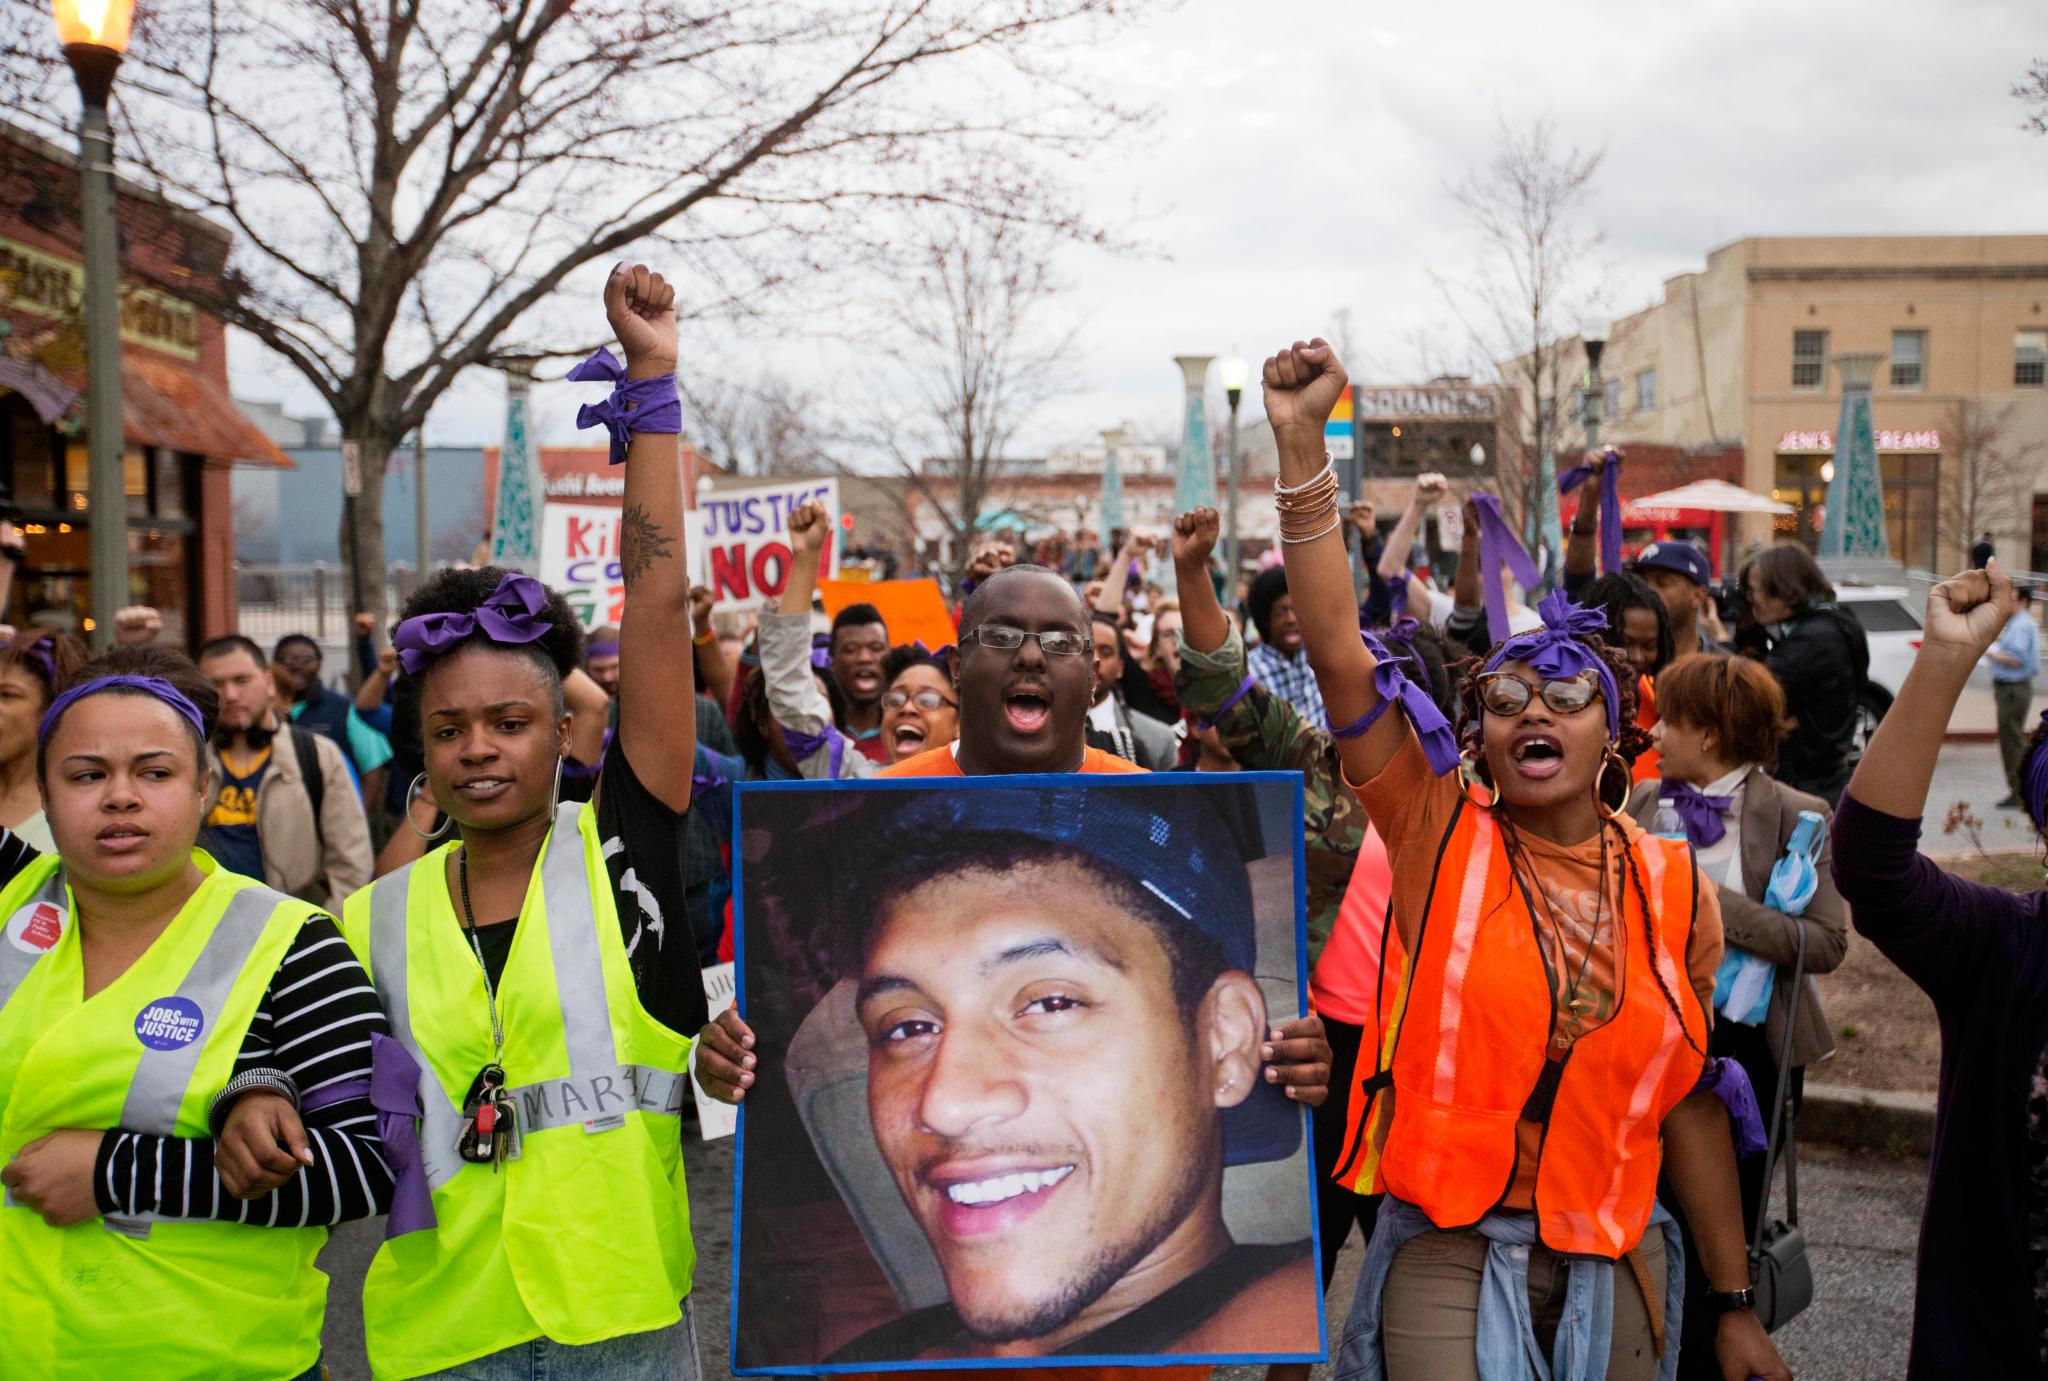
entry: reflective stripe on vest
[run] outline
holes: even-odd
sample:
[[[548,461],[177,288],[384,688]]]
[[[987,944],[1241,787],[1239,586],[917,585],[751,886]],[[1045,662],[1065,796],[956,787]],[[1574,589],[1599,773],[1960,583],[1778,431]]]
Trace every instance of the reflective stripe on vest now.
[[[627,1111],[680,1117],[688,1075],[620,1062],[613,1039],[596,928],[591,918],[578,804],[561,804],[539,868],[554,973],[570,1070],[567,1077],[512,1087],[523,1133],[577,1125],[593,1132],[621,1126]],[[411,881],[411,865],[372,884],[370,946],[373,979],[385,1004],[393,1033],[420,1066],[421,1146],[430,1190],[443,1186],[467,1164],[456,1153],[463,1121],[416,1039],[411,1025],[407,976],[406,900]]]

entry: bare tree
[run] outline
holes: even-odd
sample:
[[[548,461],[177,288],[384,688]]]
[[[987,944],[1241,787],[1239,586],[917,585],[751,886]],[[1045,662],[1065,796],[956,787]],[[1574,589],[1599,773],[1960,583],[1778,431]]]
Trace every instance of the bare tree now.
[[[2023,80],[2012,85],[2011,94],[2027,106],[2028,110],[2021,127],[2037,134],[2048,135],[2048,59],[2036,59],[2030,65]]]
[[[1557,556],[1562,546],[1556,488],[1555,454],[1571,426],[1575,393],[1568,382],[1578,373],[1577,329],[1593,298],[1593,257],[1602,235],[1585,221],[1586,204],[1605,152],[1564,145],[1551,118],[1540,117],[1519,129],[1502,120],[1492,156],[1449,187],[1450,197],[1480,235],[1483,258],[1470,274],[1453,279],[1438,275],[1438,283],[1472,339],[1480,377],[1495,375],[1521,395],[1523,455],[1500,458],[1504,502],[1532,519],[1539,538]]]
[[[774,371],[761,374],[751,384],[720,378],[716,370],[695,372],[695,378],[680,381],[686,413],[686,427],[699,449],[730,473],[763,477],[813,474],[832,465],[825,425],[821,421],[824,403],[817,393]]]
[[[1937,548],[1966,550],[1981,532],[2012,532],[2025,539],[2031,535],[2031,498],[2046,446],[2039,442],[2019,440],[2012,426],[2014,406],[1994,407],[1972,400],[1958,400],[1951,409],[1942,437],[1944,454],[1938,499]]]
[[[583,267],[598,273],[629,250],[662,259],[696,314],[758,312],[776,290],[851,262],[887,263],[902,213],[934,204],[1091,235],[1068,204],[1053,162],[1093,148],[1132,119],[1063,56],[1126,11],[1111,0],[822,0],[386,0],[214,0],[146,9],[116,92],[123,151],[158,190],[227,224],[236,234],[235,262],[223,277],[159,283],[283,355],[323,398],[362,460],[362,492],[351,519],[358,572],[384,568],[381,499],[388,455],[464,370],[596,342],[588,309],[566,330],[538,309]],[[44,131],[74,109],[37,0],[0,0],[0,107]],[[382,612],[382,581],[361,579],[354,607]]]
[[[1077,328],[1061,329],[1047,320],[1047,305],[1061,289],[1049,263],[1056,239],[1023,223],[949,217],[929,224],[916,245],[921,267],[903,286],[891,313],[886,353],[901,372],[907,404],[886,418],[873,443],[903,480],[906,498],[919,497],[939,513],[952,533],[957,563],[967,561],[979,521],[1012,468],[1013,448],[1020,430],[1063,383],[1062,370]]]

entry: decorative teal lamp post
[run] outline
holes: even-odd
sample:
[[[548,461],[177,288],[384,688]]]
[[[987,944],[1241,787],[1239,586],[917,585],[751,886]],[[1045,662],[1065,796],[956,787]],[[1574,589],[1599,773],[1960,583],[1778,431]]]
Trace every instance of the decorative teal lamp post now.
[[[1215,476],[1206,417],[1206,379],[1213,355],[1188,355],[1175,358],[1184,375],[1185,395],[1184,428],[1180,450],[1175,505],[1175,514],[1214,504],[1216,496]]]
[[[1874,354],[1835,355],[1833,362],[1841,378],[1842,400],[1819,552],[1824,561],[1888,561],[1891,557],[1871,414],[1871,382],[1885,356]]]

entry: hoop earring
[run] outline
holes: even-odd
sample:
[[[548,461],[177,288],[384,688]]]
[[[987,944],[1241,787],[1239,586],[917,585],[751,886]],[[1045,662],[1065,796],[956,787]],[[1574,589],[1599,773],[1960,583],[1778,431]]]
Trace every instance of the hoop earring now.
[[[412,808],[428,775],[423,771],[413,781],[408,789],[405,801],[404,816],[407,826],[419,837],[430,844],[445,836],[456,823],[453,817],[444,815],[443,823],[431,832],[421,830],[414,822]]]
[[[1621,768],[1625,785],[1624,797],[1632,777],[1629,766],[1610,743],[1606,749],[1601,768],[1595,779],[1594,792],[1596,811],[1603,821],[1612,821],[1622,813],[1621,807],[1611,808],[1606,805],[1602,788],[1610,767],[1617,766]]]
[[[559,804],[560,792],[563,770],[564,756],[558,754],[556,768],[551,793],[548,816],[552,827]]]
[[[1494,803],[1493,798],[1483,800],[1473,795],[1472,788],[1475,783],[1479,783],[1477,759],[1469,748],[1461,749],[1457,771],[1460,790],[1466,801],[1477,809],[1489,809]]]

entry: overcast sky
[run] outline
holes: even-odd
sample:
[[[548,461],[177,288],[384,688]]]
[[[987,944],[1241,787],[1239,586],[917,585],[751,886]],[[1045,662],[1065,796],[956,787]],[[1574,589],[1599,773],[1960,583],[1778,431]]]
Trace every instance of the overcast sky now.
[[[2024,108],[2007,93],[2034,56],[2048,57],[2048,7],[2039,0],[1701,0],[1686,4],[1323,1],[1302,5],[1191,0],[1143,19],[1090,58],[1134,101],[1157,105],[1159,124],[1097,160],[1085,175],[1086,203],[1127,222],[1154,252],[1133,258],[1070,253],[1061,265],[1072,287],[1053,308],[1082,323],[1071,391],[1043,411],[1026,433],[1027,450],[1086,439],[1123,419],[1177,431],[1180,387],[1174,354],[1239,352],[1254,359],[1294,336],[1333,332],[1338,310],[1349,310],[1356,378],[1403,383],[1422,372],[1419,341],[1456,351],[1465,339],[1432,276],[1466,273],[1481,253],[1444,184],[1489,155],[1499,123],[1551,116],[1564,140],[1607,151],[1587,216],[1605,234],[1599,276],[1616,315],[1656,301],[1664,277],[1700,267],[1710,247],[1753,234],[2048,232],[2048,142],[2018,129]],[[473,371],[435,409],[429,441],[494,443],[503,437],[503,389],[496,376]],[[735,344],[780,355],[823,393],[857,398],[866,383],[847,350],[754,336]],[[291,371],[239,335],[231,345],[236,394],[317,410]],[[577,386],[544,386],[536,397],[543,439],[571,440]]]

